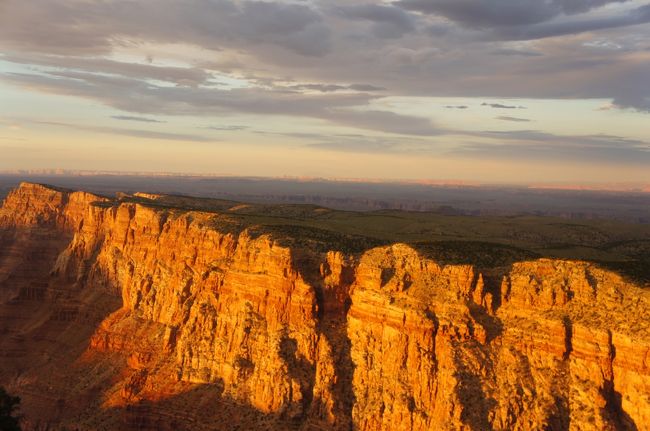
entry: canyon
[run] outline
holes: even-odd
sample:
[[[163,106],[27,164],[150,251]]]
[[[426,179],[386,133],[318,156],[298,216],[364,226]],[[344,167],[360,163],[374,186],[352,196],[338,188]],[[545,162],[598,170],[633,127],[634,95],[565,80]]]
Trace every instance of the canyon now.
[[[643,282],[590,261],[520,254],[488,264],[446,259],[425,244],[392,241],[346,232],[337,212],[310,205],[276,206],[140,193],[110,197],[24,182],[8,194],[0,211],[0,385],[22,398],[23,429],[34,430],[650,430],[650,290]]]

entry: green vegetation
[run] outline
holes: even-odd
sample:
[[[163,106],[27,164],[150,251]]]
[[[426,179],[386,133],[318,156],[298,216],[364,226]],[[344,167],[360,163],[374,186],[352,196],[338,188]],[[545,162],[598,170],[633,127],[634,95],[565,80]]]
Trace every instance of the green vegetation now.
[[[545,257],[591,261],[618,272],[635,281],[643,283],[650,283],[650,225],[627,223],[609,220],[570,220],[554,217],[528,216],[466,216],[437,212],[411,212],[395,210],[364,212],[334,210],[313,205],[289,204],[246,204],[227,200],[166,195],[153,199],[125,195],[118,201],[99,204],[103,206],[123,203],[135,203],[177,214],[188,211],[195,211],[212,214],[211,223],[215,229],[237,235],[247,228],[252,236],[268,234],[281,243],[304,246],[316,251],[338,250],[350,253],[359,253],[376,246],[399,242],[410,244],[422,253],[444,263],[466,263],[486,268],[507,265],[519,261]]]
[[[8,394],[4,388],[0,386],[0,430],[5,431],[20,431],[21,429],[19,424],[20,418],[16,414],[16,412],[19,408],[21,398]]]

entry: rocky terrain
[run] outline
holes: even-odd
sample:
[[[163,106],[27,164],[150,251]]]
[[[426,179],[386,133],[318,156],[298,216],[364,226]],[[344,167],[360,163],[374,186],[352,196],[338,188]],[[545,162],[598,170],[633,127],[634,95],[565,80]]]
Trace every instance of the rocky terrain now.
[[[504,260],[482,249],[486,257],[474,264],[441,257],[440,247],[385,241],[374,237],[317,228],[317,217],[334,217],[327,209],[311,206],[272,207],[146,194],[122,195],[115,199],[24,182],[7,196],[0,213],[0,384],[21,397],[25,430],[627,430],[650,430],[650,291],[639,281],[586,261],[543,258],[509,249],[513,255]]]
[[[317,178],[280,178],[176,175],[172,174],[143,174],[84,172],[18,172],[11,174],[0,172],[0,199],[22,181],[53,184],[72,189],[82,189],[102,194],[113,194],[117,192],[146,192],[226,199],[259,204],[309,204],[347,211],[365,211],[392,210],[430,212],[451,215],[509,216],[520,215],[554,217],[574,221],[613,219],[620,221],[650,224],[650,194],[642,184],[630,185],[602,185],[603,189],[571,189],[569,184],[562,185],[566,189],[553,189],[551,185],[489,185],[426,181],[390,181],[321,179]]]

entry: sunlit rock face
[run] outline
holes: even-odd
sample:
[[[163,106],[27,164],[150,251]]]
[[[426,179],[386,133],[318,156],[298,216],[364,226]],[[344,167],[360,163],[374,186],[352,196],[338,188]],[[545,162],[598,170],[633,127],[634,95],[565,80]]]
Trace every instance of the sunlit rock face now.
[[[147,195],[132,201],[115,202],[89,194],[24,183],[7,197],[0,214],[0,383],[22,397],[25,429],[163,429],[511,430],[650,430],[650,293],[611,273],[582,262],[541,259],[481,271],[469,265],[441,265],[402,243],[352,254],[286,242],[258,229],[225,229],[219,214],[180,210],[147,203]]]

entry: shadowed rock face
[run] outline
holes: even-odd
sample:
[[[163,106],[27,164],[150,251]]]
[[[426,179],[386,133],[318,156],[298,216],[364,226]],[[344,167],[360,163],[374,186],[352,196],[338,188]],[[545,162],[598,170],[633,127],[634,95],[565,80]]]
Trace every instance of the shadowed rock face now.
[[[442,265],[401,243],[350,254],[292,241],[265,232],[263,227],[224,228],[223,214],[172,209],[156,203],[158,196],[119,201],[32,184],[23,184],[7,197],[0,213],[0,384],[22,397],[26,429],[64,426],[68,429],[167,429],[510,430],[645,430],[650,422],[650,293],[586,262],[539,259],[481,271],[469,265]]]

